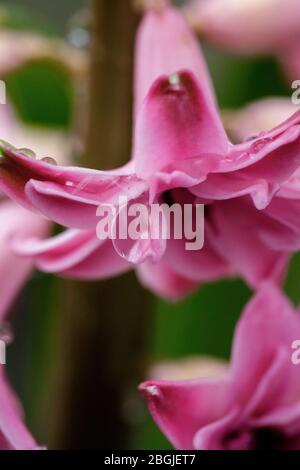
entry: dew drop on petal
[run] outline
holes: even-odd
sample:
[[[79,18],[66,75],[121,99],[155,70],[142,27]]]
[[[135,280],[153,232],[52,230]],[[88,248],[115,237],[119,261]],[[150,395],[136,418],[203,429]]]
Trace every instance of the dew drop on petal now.
[[[44,163],[46,163],[50,165],[55,165],[56,167],[57,163],[56,160],[54,158],[50,157],[45,157],[40,160],[40,161]]]
[[[175,73],[169,76],[169,84],[172,86],[176,87],[180,85],[180,75],[177,73]]]
[[[13,333],[10,324],[6,322],[4,322],[0,324],[0,340],[5,342],[7,344],[11,343],[13,340]]]
[[[261,139],[253,143],[250,148],[250,153],[255,154],[259,152],[269,143],[270,143],[272,139],[268,138],[263,138],[265,139]]]
[[[147,393],[152,396],[159,396],[159,390],[157,386],[153,385],[152,386],[148,386],[146,389]]]
[[[30,149],[26,148],[21,148],[17,149],[17,151],[20,155],[21,154],[29,158],[36,159],[36,156],[35,152]]]

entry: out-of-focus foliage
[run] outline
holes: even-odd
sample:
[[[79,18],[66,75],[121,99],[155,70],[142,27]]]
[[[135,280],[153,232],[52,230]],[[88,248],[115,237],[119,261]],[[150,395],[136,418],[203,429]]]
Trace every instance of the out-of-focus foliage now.
[[[71,124],[73,89],[70,79],[63,69],[50,62],[45,61],[30,63],[17,72],[9,76],[6,82],[9,96],[15,105],[20,118],[24,121],[30,124],[52,126],[67,127]]]
[[[51,24],[41,16],[40,16],[35,13],[34,15],[29,13],[25,7],[20,7],[8,6],[4,6],[0,2],[0,25],[1,29],[11,29],[17,31],[29,31],[38,33],[42,35],[51,36],[57,36],[57,32],[55,26]]]

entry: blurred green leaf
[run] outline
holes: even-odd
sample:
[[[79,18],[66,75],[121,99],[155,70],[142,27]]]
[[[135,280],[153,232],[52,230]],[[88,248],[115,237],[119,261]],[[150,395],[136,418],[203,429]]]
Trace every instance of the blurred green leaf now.
[[[159,300],[157,306],[153,356],[157,360],[168,358],[178,358],[188,355],[199,355],[206,354],[223,358],[229,358],[234,327],[243,307],[250,296],[250,290],[240,281],[224,281],[203,286],[194,296],[178,304],[171,305]]]
[[[297,306],[300,302],[300,253],[296,253],[292,258],[287,278],[285,285],[285,291],[288,296]]]
[[[63,68],[49,61],[39,61],[27,65],[8,77],[7,82],[7,90],[9,97],[15,105],[19,117],[24,121],[31,124],[40,125],[66,127],[70,126],[72,118],[73,94],[73,89],[71,80],[69,76]]]
[[[276,60],[272,58],[262,57],[258,58],[254,57],[240,56],[235,56],[221,52],[207,46],[205,49],[209,68],[212,76],[218,99],[219,104],[221,108],[238,108],[250,102],[266,96],[283,96],[290,95],[291,91],[283,76],[283,73]]]

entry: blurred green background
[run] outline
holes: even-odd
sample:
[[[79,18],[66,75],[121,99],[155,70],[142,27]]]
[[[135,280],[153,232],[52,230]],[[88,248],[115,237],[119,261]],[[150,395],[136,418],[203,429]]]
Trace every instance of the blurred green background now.
[[[149,363],[162,360],[180,358],[191,355],[205,354],[228,359],[234,327],[242,309],[251,294],[242,281],[234,280],[203,286],[195,295],[175,306],[156,299],[154,305],[154,329],[148,334]],[[47,377],[57,361],[55,343],[61,320],[57,316],[57,279],[37,272],[17,302],[12,312],[16,334],[15,344],[9,349],[8,368],[15,386],[23,401],[31,430],[42,443],[46,425],[41,410],[49,404]],[[19,117],[26,122],[68,130],[71,126],[74,101],[74,89],[68,76],[59,68],[48,62],[42,62],[29,65],[7,79],[7,86],[9,97],[16,107]],[[226,55],[209,48],[204,48],[216,88],[220,107],[236,108],[260,97],[271,95],[290,95],[290,91],[276,62],[271,58],[243,58]],[[1,0],[0,6],[9,9],[3,17],[2,26],[38,31],[46,35],[67,37],[69,18],[85,3],[80,0],[49,1],[31,0]],[[169,449],[169,445],[152,422],[142,402],[137,405],[141,410],[135,422],[132,439],[132,448],[153,449]],[[296,303],[300,300],[298,287],[300,259],[297,255],[292,263],[285,290]]]

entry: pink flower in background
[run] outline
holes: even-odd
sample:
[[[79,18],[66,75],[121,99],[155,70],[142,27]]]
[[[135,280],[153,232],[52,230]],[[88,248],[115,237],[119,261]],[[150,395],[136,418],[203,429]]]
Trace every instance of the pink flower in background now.
[[[222,113],[223,120],[227,131],[233,140],[238,143],[254,137],[263,132],[265,132],[275,127],[292,116],[296,111],[300,111],[300,106],[293,104],[290,98],[278,97],[270,97],[268,98],[264,98],[249,104],[238,110],[229,110]]]
[[[36,450],[40,449],[37,445],[34,439],[26,428],[23,419],[23,410],[18,400],[7,381],[5,375],[4,366],[0,365],[0,450]]]
[[[28,158],[9,146],[3,145],[0,171],[1,187],[9,196],[29,209],[38,210],[54,221],[73,229],[68,232],[42,244],[35,241],[14,245],[17,252],[36,257],[37,264],[41,269],[79,278],[105,278],[125,271],[136,265],[139,277],[145,285],[160,295],[175,299],[187,294],[203,282],[226,276],[241,275],[255,288],[267,277],[281,283],[290,253],[300,248],[299,188],[292,179],[300,164],[300,113],[295,113],[292,117],[275,128],[241,144],[233,145],[227,137],[217,110],[208,73],[196,41],[180,14],[173,8],[147,12],[139,32],[137,45],[135,127],[132,160],[125,167],[108,172],[79,168],[56,166]],[[127,196],[130,202],[138,202],[147,205],[153,202],[183,203],[190,202],[204,202],[206,206],[204,249],[196,252],[185,251],[185,240],[170,239],[168,243],[147,241],[99,240],[94,236],[97,222],[96,210],[100,204],[117,203],[119,196]]]
[[[207,356],[189,356],[182,359],[170,361],[165,361],[154,364],[146,375],[152,380],[158,381],[165,380],[171,381],[178,380],[187,380],[212,377],[218,375],[222,375],[228,372],[228,364],[224,361]]]
[[[0,72],[1,78],[9,74],[31,62],[45,60],[56,63],[61,66],[67,71],[73,73],[82,72],[86,66],[86,57],[82,52],[60,40],[52,39],[39,35],[31,33],[4,29],[0,30]]]
[[[298,314],[283,295],[271,284],[265,284],[248,304],[237,326],[233,344],[230,371],[220,376],[182,381],[148,381],[140,386],[140,390],[147,401],[153,418],[176,449],[219,450],[300,449],[300,376],[298,367],[293,364],[291,359],[293,354],[292,343],[300,338],[300,319]]]
[[[284,65],[289,76],[293,81],[300,77],[300,5],[299,0],[191,0],[184,9],[191,26],[205,39],[222,48],[239,53],[254,54],[275,54]]]
[[[34,268],[34,259],[29,257],[24,258],[16,254],[10,246],[14,243],[22,243],[29,239],[35,238],[37,240],[41,239],[47,236],[49,232],[49,222],[41,216],[20,207],[3,196],[0,200],[0,276],[1,280],[0,287],[0,323],[4,319],[12,303],[23,286],[30,276]]]

